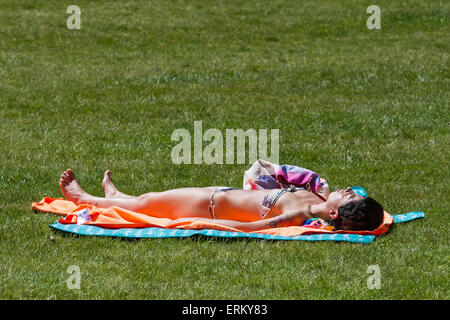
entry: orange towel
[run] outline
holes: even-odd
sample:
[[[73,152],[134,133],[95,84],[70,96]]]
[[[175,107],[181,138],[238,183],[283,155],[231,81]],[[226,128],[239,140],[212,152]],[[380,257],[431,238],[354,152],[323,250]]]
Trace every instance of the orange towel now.
[[[91,205],[83,204],[77,205],[70,201],[61,198],[57,199],[46,197],[40,201],[32,203],[32,209],[36,211],[53,213],[66,216],[58,220],[61,224],[77,224],[77,211],[88,208],[90,212],[91,220],[84,224],[98,226],[106,228],[139,228],[152,227],[201,230],[202,229],[212,229],[226,231],[241,232],[243,231],[234,228],[221,225],[217,223],[213,223],[195,220],[189,221],[190,220],[174,223],[172,219],[164,218],[157,218],[117,207],[103,208],[99,208]],[[380,235],[388,231],[389,227],[393,224],[393,219],[391,215],[384,211],[384,221],[378,228],[372,231],[332,231],[300,226],[296,226],[273,228],[255,231],[251,233],[260,233],[285,236],[290,236],[323,233],[342,233],[366,235]]]

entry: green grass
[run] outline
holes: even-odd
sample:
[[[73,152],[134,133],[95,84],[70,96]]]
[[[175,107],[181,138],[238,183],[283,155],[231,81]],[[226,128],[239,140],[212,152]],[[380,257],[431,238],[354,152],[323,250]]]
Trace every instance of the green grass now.
[[[449,133],[449,3],[445,1],[377,1],[382,11],[381,31],[366,29],[367,4],[357,1],[170,1],[76,1],[81,10],[81,30],[66,29],[67,3],[59,1],[0,1],[0,298],[10,299],[449,299]],[[127,241],[111,238],[66,236],[47,227],[59,217],[48,214],[33,214],[29,205],[45,196],[61,197],[58,185],[59,174],[70,166],[88,192],[101,196],[101,179],[104,171],[111,168],[116,184],[126,193],[137,194],[177,187],[220,185],[241,186],[243,173],[250,165],[174,165],[171,160],[171,134],[177,127],[192,131],[194,120],[203,120],[203,129],[280,129],[280,162],[308,168],[320,173],[333,188],[360,184],[390,212],[425,211],[426,219],[396,226],[390,234],[370,244],[250,241],[201,238]],[[381,268],[381,290],[367,289],[367,267],[376,263]],[[67,266],[78,265],[82,273],[81,290],[67,289]]]

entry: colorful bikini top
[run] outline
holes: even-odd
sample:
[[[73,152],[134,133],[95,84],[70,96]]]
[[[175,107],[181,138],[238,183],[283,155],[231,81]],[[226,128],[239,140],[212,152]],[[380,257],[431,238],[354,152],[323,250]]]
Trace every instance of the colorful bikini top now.
[[[305,189],[303,188],[297,188],[294,186],[290,186],[290,187],[279,190],[275,189],[276,190],[271,190],[258,205],[258,212],[261,218],[264,219],[265,217],[270,211],[277,201],[284,193],[289,192],[294,192],[300,189]]]

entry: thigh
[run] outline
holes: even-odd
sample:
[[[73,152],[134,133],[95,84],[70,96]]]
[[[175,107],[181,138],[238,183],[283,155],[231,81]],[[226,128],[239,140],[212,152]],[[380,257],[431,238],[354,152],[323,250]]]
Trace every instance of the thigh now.
[[[165,191],[163,192],[152,192],[139,196],[140,207],[138,211],[153,216],[163,218],[175,219],[187,217],[199,217],[208,218],[210,217],[208,209],[209,199],[212,192],[210,188],[180,188]]]

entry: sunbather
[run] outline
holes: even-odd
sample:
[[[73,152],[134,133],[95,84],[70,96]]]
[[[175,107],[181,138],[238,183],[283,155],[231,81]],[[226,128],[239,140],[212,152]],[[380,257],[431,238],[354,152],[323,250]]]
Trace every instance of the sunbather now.
[[[84,191],[78,183],[72,170],[68,169],[61,174],[59,186],[66,199],[78,204],[89,204],[101,208],[106,208],[114,206],[160,218],[167,218],[177,221],[197,219],[216,223],[246,231],[252,231],[274,227],[302,225],[308,218],[320,218],[326,221],[338,230],[374,230],[383,222],[383,209],[381,205],[369,196],[365,198],[355,193],[350,187],[344,190],[338,190],[331,193],[325,201],[314,193],[304,190],[289,189],[243,190],[226,187],[181,188],[158,192],[151,192],[138,196],[127,195],[119,191],[113,183],[110,177],[110,170],[106,171],[102,182],[106,197],[95,197]]]

